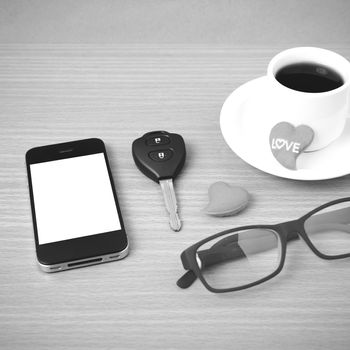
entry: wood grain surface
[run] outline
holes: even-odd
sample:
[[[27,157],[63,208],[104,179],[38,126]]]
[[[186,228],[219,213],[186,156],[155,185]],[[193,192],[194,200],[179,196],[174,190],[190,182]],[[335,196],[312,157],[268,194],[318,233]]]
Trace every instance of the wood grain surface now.
[[[189,289],[181,290],[174,284],[183,271],[179,255],[189,245],[220,230],[243,224],[274,223],[295,218],[329,200],[350,195],[350,176],[327,181],[304,182],[281,179],[261,172],[246,164],[231,151],[222,138],[219,126],[219,111],[226,97],[238,86],[256,77],[264,75],[269,58],[285,47],[235,48],[222,46],[62,45],[0,45],[0,329],[0,349],[303,349],[348,349],[350,340],[350,260],[326,261],[319,259],[300,241],[289,243],[285,267],[281,274],[269,282],[241,292],[218,295],[209,293],[198,281]],[[130,242],[130,256],[122,261],[54,274],[46,274],[37,269],[24,159],[25,151],[35,146],[99,136],[105,141]],[[131,154],[131,142],[145,132],[162,129],[182,134],[187,144],[188,156],[185,168],[175,183],[184,228],[178,234],[170,231],[159,186],[145,177],[136,169]],[[243,186],[252,194],[252,201],[248,209],[237,217],[213,218],[204,215],[200,210],[206,205],[208,185],[219,180]],[[350,47],[330,47],[350,59]]]

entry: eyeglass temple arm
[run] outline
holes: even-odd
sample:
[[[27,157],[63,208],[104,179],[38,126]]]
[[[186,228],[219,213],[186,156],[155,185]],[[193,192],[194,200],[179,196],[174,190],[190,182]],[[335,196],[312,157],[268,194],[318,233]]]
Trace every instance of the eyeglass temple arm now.
[[[208,267],[221,262],[242,258],[246,256],[241,248],[237,243],[237,236],[231,236],[233,237],[227,237],[219,241],[209,249],[198,252],[198,256],[200,259],[202,266]],[[346,224],[350,222],[349,208],[345,208],[330,212],[314,215],[308,222],[308,232],[312,234],[312,231],[317,232],[330,229],[338,229],[344,232],[350,233],[350,227]],[[188,270],[177,282],[177,285],[181,288],[187,288],[191,286],[197,278],[195,274],[192,270]],[[298,234],[295,232],[291,232],[287,237],[287,241],[298,239]],[[273,248],[264,246],[263,249],[259,249],[258,252],[263,251]],[[235,244],[234,250],[231,244]],[[228,241],[231,245],[227,245]]]
[[[177,286],[183,289],[185,289],[191,286],[197,278],[197,277],[193,271],[194,270],[187,270],[185,274],[179,278],[177,282],[176,281]]]

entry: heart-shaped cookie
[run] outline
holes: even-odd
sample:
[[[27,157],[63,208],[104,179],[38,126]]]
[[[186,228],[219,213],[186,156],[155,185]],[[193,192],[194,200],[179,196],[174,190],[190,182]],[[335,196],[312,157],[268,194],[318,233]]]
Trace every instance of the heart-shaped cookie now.
[[[296,170],[296,162],[299,155],[310,145],[312,141],[314,136],[314,132],[312,128],[306,125],[300,125],[295,127],[291,124],[287,122],[280,122],[273,127],[270,133],[270,137],[269,138],[271,151],[278,162],[285,167],[292,170]]]
[[[209,199],[209,204],[204,208],[204,212],[209,215],[216,216],[227,216],[236,214],[245,208],[248,204],[249,200],[249,196],[248,192],[244,189],[240,187],[236,186],[231,186],[224,182],[216,182],[210,186],[208,191]]]

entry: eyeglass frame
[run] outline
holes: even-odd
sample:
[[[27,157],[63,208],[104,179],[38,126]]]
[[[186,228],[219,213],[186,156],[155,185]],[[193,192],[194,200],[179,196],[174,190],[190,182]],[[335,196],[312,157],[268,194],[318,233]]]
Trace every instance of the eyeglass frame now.
[[[328,207],[341,203],[349,201],[350,205],[350,197],[344,197],[324,204],[314,209],[306,214],[295,220],[288,221],[273,225],[254,225],[242,226],[222,231],[216,234],[210,236],[190,246],[181,253],[181,259],[183,267],[187,272],[177,281],[177,285],[181,288],[187,288],[191,286],[194,281],[198,278],[209,291],[215,293],[221,293],[232,292],[246,289],[258,285],[271,279],[280,273],[284,266],[287,248],[287,242],[291,240],[302,238],[315,255],[323,259],[330,260],[342,259],[350,257],[350,253],[334,255],[328,255],[323,253],[318,250],[309,238],[304,227],[306,220],[316,213]],[[281,246],[280,262],[276,270],[270,274],[256,281],[241,286],[230,288],[213,288],[204,278],[197,260],[197,252],[199,247],[212,240],[228,234],[251,229],[261,229],[272,230],[278,235]],[[182,279],[185,283],[181,283]]]

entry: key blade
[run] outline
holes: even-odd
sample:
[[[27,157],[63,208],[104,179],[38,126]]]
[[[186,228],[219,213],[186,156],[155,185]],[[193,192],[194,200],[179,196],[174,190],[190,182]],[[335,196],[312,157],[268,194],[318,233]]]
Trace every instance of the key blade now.
[[[169,220],[170,226],[175,232],[180,231],[181,227],[181,223],[177,210],[178,210],[176,197],[173,185],[173,183],[172,179],[164,179],[166,180],[161,180],[159,181],[162,191],[167,211],[168,211],[169,215]]]

